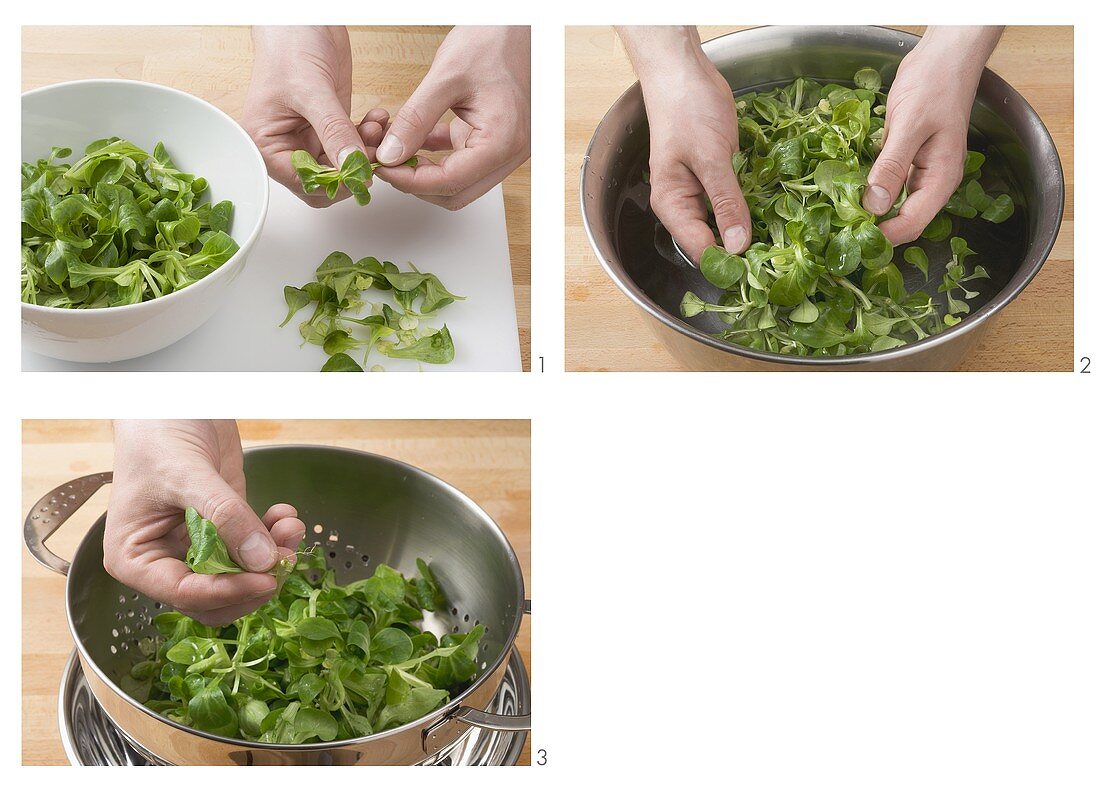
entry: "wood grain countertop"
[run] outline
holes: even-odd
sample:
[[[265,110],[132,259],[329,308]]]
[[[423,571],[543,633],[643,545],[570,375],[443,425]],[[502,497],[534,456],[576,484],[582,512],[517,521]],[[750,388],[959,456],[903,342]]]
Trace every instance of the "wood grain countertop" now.
[[[524,421],[446,421],[240,421],[240,429],[245,446],[288,443],[320,444],[367,450],[408,462],[448,481],[483,507],[507,535],[520,560],[527,590],[530,595],[530,531],[531,515],[530,422]],[[22,764],[67,764],[58,729],[57,702],[61,672],[73,648],[65,613],[65,578],[37,564],[25,549],[22,553]],[[73,478],[112,468],[113,446],[110,424],[104,421],[36,420],[23,422],[22,513],[26,513],[42,495]],[[108,488],[103,489],[50,539],[49,548],[63,558],[72,557],[80,540],[106,507]],[[525,617],[516,643],[528,669],[532,672],[530,620]],[[522,764],[530,764],[530,739],[522,757]]]
[[[579,208],[580,166],[593,132],[607,110],[636,79],[624,50],[611,27],[575,27],[566,29],[565,176],[566,233],[566,369],[576,371],[674,371],[683,369],[655,339],[643,322],[640,310],[614,285],[602,269],[585,235]],[[964,362],[964,371],[1065,371],[1073,369],[1073,27],[1008,27],[989,63],[990,68],[1010,83],[1033,106],[1055,139],[1066,181],[1066,208],[1061,230],[1050,257],[1028,288],[1000,314],[999,319]],[[743,28],[737,27],[700,27],[703,41]],[[919,34],[925,28],[899,26]]]
[[[251,39],[248,27],[203,26],[119,27],[24,27],[22,39],[22,87],[23,91],[64,81],[94,78],[138,79],[174,87],[204,99],[239,120],[251,74]],[[354,62],[351,117],[360,118],[370,109],[380,106],[395,113],[421,81],[449,27],[378,26],[349,28]],[[531,285],[530,202],[531,173],[529,161],[504,180],[504,200],[523,370],[530,370],[530,289]]]

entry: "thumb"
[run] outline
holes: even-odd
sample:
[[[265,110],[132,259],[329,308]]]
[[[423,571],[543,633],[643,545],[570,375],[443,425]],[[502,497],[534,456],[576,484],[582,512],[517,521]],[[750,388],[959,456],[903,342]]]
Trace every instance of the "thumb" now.
[[[340,166],[345,158],[354,150],[364,151],[363,141],[356,126],[351,120],[349,114],[334,94],[314,95],[301,112],[316,133],[331,164],[336,167]]]
[[[378,162],[384,165],[399,165],[417,152],[422,146],[444,113],[451,108],[454,98],[446,80],[436,80],[430,72],[427,76],[397,113],[376,152]]]
[[[738,183],[733,168],[709,168],[700,176],[700,181],[710,200],[724,248],[730,253],[741,254],[747,249],[751,241],[751,219],[749,210]]]
[[[914,159],[923,141],[913,132],[913,127],[907,124],[895,124],[893,129],[887,129],[883,147],[868,175],[868,186],[864,193],[862,204],[866,210],[876,215],[886,214],[894,204],[906,182]]]
[[[188,496],[192,503],[201,503],[200,514],[214,523],[233,560],[247,571],[258,572],[268,571],[278,559],[277,548],[267,528],[242,497],[217,474],[198,480]]]

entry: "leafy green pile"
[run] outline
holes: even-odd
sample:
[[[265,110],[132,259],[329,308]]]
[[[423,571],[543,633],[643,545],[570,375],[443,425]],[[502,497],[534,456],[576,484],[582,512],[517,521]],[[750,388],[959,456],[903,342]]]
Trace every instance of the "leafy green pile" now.
[[[714,312],[729,326],[715,337],[758,350],[794,355],[835,356],[880,351],[932,336],[957,323],[971,309],[966,301],[979,295],[967,285],[989,275],[981,265],[966,269],[966,259],[974,253],[960,236],[950,238],[951,257],[937,291],[944,295],[939,301],[924,290],[908,293],[891,244],[877,227],[878,219],[860,205],[868,174],[882,143],[886,99],[878,72],[864,68],[854,75],[855,88],[803,79],[764,93],[747,93],[737,99],[741,150],[731,160],[752,216],[754,242],[741,257],[714,246],[705,250],[699,268],[708,281],[725,292],[713,304],[688,291],[680,306],[684,318]],[[984,155],[968,151],[962,184],[922,235],[930,241],[945,241],[953,231],[952,216],[1002,222],[1014,212],[1011,196],[987,194],[979,183]],[[929,277],[927,253],[918,246],[904,250],[903,260]],[[906,197],[905,192],[883,220],[895,215]]]
[[[315,304],[313,313],[298,326],[303,341],[322,346],[330,358],[322,368],[322,372],[362,372],[373,349],[390,358],[413,359],[432,364],[445,364],[454,360],[455,350],[447,325],[438,329],[422,324],[422,320],[463,297],[450,293],[436,275],[419,271],[410,264],[412,270],[403,272],[394,263],[367,256],[354,262],[346,253],[334,251],[316,269],[315,280],[300,287],[284,286],[284,297],[289,309],[281,326],[288,324],[299,311],[311,304]],[[365,301],[362,293],[369,289],[392,293],[396,308],[387,303]],[[363,351],[363,366],[359,365],[347,352],[359,349]]]
[[[72,156],[71,149],[54,147],[49,158],[21,164],[22,302],[59,308],[99,308],[139,303],[178,291],[210,274],[233,256],[239,247],[228,234],[234,205],[228,200],[213,205],[199,201],[208,188],[206,179],[178,170],[161,142],[156,145],[152,155],[128,141],[113,137],[89,143],[82,158],[71,165],[58,161]]]
[[[363,737],[414,721],[443,705],[477,674],[479,644],[486,628],[478,623],[468,634],[447,634],[440,639],[419,627],[424,612],[447,607],[445,599],[428,565],[417,559],[418,575],[408,579],[387,565],[379,565],[371,577],[340,586],[322,557],[307,554],[286,577],[278,595],[255,612],[221,628],[208,627],[178,612],[163,612],[152,620],[160,636],[138,641],[145,658],[120,679],[121,689],[147,707],[179,723],[218,735],[265,743],[294,744]],[[187,554],[195,569],[235,568],[217,534],[209,535],[209,521],[197,519],[194,534],[200,539]]]
[[[311,154],[304,150],[295,150],[292,155],[292,165],[298,174],[304,193],[311,194],[322,187],[330,200],[336,197],[341,185],[346,187],[359,205],[367,205],[370,201],[369,184],[375,167],[369,160],[364,152],[356,150],[349,154],[339,168],[323,165],[317,162]],[[414,155],[402,165],[415,167],[419,161]]]

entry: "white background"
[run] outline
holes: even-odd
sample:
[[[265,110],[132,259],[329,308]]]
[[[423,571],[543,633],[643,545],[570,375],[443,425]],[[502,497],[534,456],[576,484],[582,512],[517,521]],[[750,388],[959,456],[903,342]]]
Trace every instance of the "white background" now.
[[[878,5],[795,2],[762,6],[681,2],[649,15],[630,3],[560,2],[533,7],[490,0],[467,7],[446,3],[395,7],[337,2],[289,10],[259,3],[128,4],[56,3],[24,9],[26,23],[269,22],[534,22],[533,358],[546,357],[546,374],[449,376],[445,398],[413,377],[372,377],[368,399],[358,377],[328,377],[319,391],[315,374],[19,375],[15,297],[6,301],[4,459],[13,552],[21,551],[17,530],[19,417],[532,417],[533,421],[534,749],[546,749],[547,768],[469,773],[429,779],[456,787],[593,785],[764,788],[1095,788],[1100,786],[1100,541],[1097,537],[1097,376],[1076,374],[770,375],[562,374],[563,25],[638,22],[758,23],[989,22],[955,1],[886,10],[902,19],[877,19]],[[998,22],[1077,24],[1076,83],[1080,92],[1075,213],[1089,221],[1096,202],[1095,124],[1096,18],[1079,3],[1045,2],[1023,15],[997,6]],[[1075,278],[1076,357],[1091,355],[1100,374],[1096,261],[1077,244]],[[6,765],[19,764],[17,688],[0,714]],[[4,27],[10,118],[16,118],[18,28]],[[365,781],[361,777],[300,772],[259,777],[273,784]],[[129,393],[125,414],[106,399],[88,400],[88,392]],[[15,647],[1,652],[6,682],[19,678]],[[367,782],[408,783],[411,774],[374,771]],[[119,774],[84,772],[83,785],[117,784]],[[163,783],[193,786],[196,774],[157,773]],[[233,777],[207,768],[202,781],[235,782]],[[15,216],[14,190],[7,190],[3,212]],[[4,128],[9,153],[15,149],[13,122]],[[17,576],[10,573],[6,593],[18,597]],[[192,403],[188,392],[220,393]]]

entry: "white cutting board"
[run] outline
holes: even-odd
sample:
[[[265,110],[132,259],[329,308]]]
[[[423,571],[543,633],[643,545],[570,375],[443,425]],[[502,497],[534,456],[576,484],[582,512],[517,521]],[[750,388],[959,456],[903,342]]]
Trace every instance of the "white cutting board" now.
[[[205,325],[170,347],[144,357],[108,364],[83,364],[60,361],[26,351],[22,355],[23,371],[318,371],[328,357],[318,345],[302,346],[297,324],[311,315],[311,307],[303,309],[286,327],[278,328],[286,313],[283,286],[300,286],[312,280],[315,269],[334,249],[344,251],[355,260],[368,255],[397,263],[404,270],[410,260],[419,270],[437,274],[449,291],[467,298],[446,307],[425,322],[432,327],[448,324],[456,349],[455,361],[447,365],[430,365],[411,360],[389,359],[373,351],[369,364],[381,364],[386,371],[521,371],[521,361],[502,190],[500,186],[460,211],[452,212],[401,193],[377,179],[371,189],[373,201],[363,208],[350,199],[326,209],[311,209],[279,184],[272,182],[269,212],[263,230],[225,304]],[[375,301],[382,299],[380,292],[367,291],[363,296]],[[350,353],[361,364],[361,352]]]

